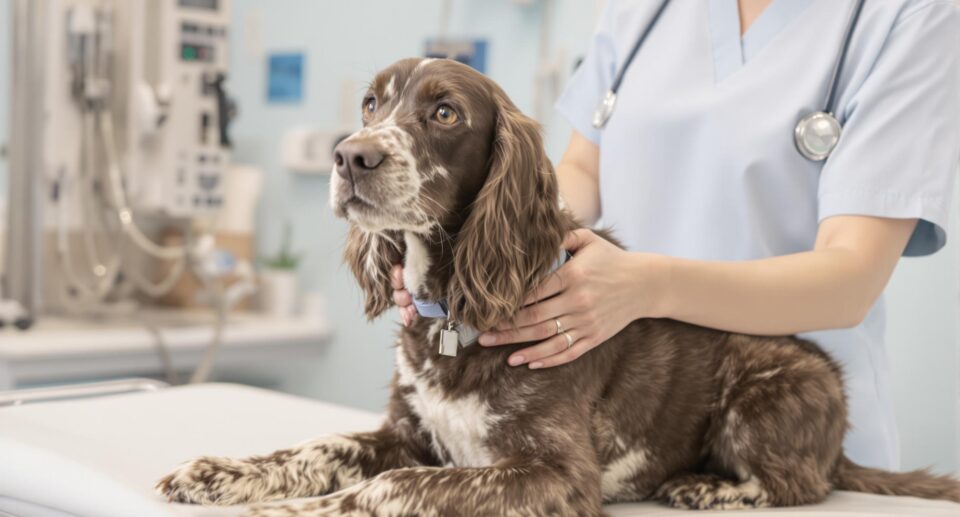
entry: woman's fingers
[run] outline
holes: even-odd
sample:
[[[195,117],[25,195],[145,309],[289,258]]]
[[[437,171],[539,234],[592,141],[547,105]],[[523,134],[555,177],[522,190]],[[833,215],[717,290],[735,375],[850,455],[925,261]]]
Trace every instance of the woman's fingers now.
[[[404,288],[403,273],[403,267],[399,264],[392,267],[390,275],[390,282],[393,289],[393,300],[399,309],[402,322],[405,327],[409,327],[415,319],[417,315],[416,309],[413,305],[413,299],[409,292]]]
[[[563,277],[561,269],[551,274],[532,291],[524,301],[525,306],[535,303],[555,295],[563,290],[565,284]]]
[[[569,301],[561,297],[556,297],[527,307],[521,310],[514,319],[513,324],[517,327],[523,327],[546,321],[550,321],[563,315],[574,312],[570,306]]]
[[[575,361],[594,347],[585,339],[579,339],[572,346],[556,354],[547,357],[541,360],[530,363],[529,368],[534,369],[548,368],[558,366]]]
[[[402,322],[405,327],[409,327],[416,318],[417,316],[416,308],[412,305],[407,306],[403,306],[399,307],[400,316]]]
[[[398,264],[392,267],[390,277],[391,285],[394,290],[400,290],[404,289],[403,272],[403,267]]]
[[[567,343],[566,337],[557,335],[557,318],[563,315],[570,321],[570,315],[582,314],[585,307],[589,305],[589,295],[577,290],[576,286],[583,283],[585,276],[584,266],[574,259],[561,267],[541,282],[527,297],[524,302],[525,307],[519,311],[513,320],[501,323],[494,331],[482,334],[479,339],[480,344],[486,346],[512,344],[540,340],[547,340],[536,347],[529,348],[511,356],[511,364],[521,364],[533,360],[523,354],[539,354],[544,350]],[[563,248],[574,253],[583,249],[598,238],[594,233],[588,230],[576,230],[567,234],[564,239]],[[567,328],[574,322],[567,321]]]
[[[478,340],[483,346],[500,345],[522,342],[532,340],[521,338],[529,335],[529,330],[521,336],[516,335],[518,330],[522,330],[526,327],[532,327],[543,323],[534,332],[544,333],[549,327],[553,329],[552,334],[555,334],[556,327],[555,320],[574,311],[569,310],[568,303],[560,297],[557,297],[528,307],[520,311],[512,322],[506,322],[498,326],[495,331],[483,333]]]
[[[528,364],[530,369],[548,368],[568,363],[575,360],[602,342],[605,334],[599,336],[594,321],[598,321],[598,315],[606,315],[609,311],[597,307],[597,295],[594,289],[586,288],[599,277],[603,278],[606,271],[605,258],[609,260],[610,250],[596,244],[604,240],[589,230],[577,230],[565,235],[563,248],[575,254],[585,251],[542,281],[538,287],[527,296],[524,307],[514,319],[497,327],[497,331],[485,333],[480,339],[480,343],[485,346],[517,343],[542,340],[537,344],[512,353],[508,359],[510,365]],[[557,324],[559,318],[561,329]]]
[[[569,232],[566,236],[563,242],[562,247],[571,253],[575,253],[590,242],[599,237],[596,234],[589,230],[585,229],[579,229]]]
[[[546,361],[553,356],[564,353],[569,349],[571,340],[575,343],[578,336],[576,330],[570,330],[564,332],[538,344],[516,352],[509,357],[508,363],[513,366],[524,364],[529,364],[532,369],[543,367]]]
[[[408,291],[404,289],[399,290],[393,290],[393,300],[395,304],[399,307],[405,307],[409,306],[413,303],[412,298]]]
[[[486,333],[480,336],[479,343],[483,346],[488,346],[546,340],[554,336],[558,335],[558,330],[557,321],[561,322],[559,328],[561,331],[575,323],[570,316],[563,316],[524,327],[514,328],[512,327],[507,330],[494,333]]]

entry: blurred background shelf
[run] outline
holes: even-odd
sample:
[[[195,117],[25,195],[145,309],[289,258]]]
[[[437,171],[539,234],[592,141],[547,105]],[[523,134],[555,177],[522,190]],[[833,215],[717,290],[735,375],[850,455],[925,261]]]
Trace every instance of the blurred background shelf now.
[[[169,351],[173,368],[178,371],[190,371],[198,363],[213,335],[213,315],[208,311],[173,311],[151,310],[138,315],[139,320],[123,319],[84,320],[50,317],[42,319],[28,332],[0,331],[0,389],[102,378],[138,376],[163,376],[164,366],[157,338],[158,334]],[[282,318],[253,313],[236,312],[230,315],[224,328],[223,341],[217,360],[217,372],[255,368],[266,363],[294,361],[318,355],[323,346],[331,340],[331,332],[323,318],[311,317]],[[143,321],[157,329],[154,334]]]

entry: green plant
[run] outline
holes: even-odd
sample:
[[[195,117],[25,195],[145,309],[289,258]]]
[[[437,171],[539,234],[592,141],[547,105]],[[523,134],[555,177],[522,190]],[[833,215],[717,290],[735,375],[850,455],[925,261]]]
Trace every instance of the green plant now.
[[[261,259],[261,263],[266,267],[270,269],[281,270],[296,270],[302,257],[302,254],[294,253],[291,248],[292,234],[292,226],[288,220],[284,226],[280,249],[278,253],[274,256]]]

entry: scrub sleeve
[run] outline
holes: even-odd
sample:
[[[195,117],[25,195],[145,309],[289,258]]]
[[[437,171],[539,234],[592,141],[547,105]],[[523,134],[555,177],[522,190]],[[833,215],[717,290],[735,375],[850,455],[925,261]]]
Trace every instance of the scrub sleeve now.
[[[819,184],[819,220],[841,214],[899,218],[916,218],[920,220],[903,255],[910,256],[928,255],[943,247],[953,187],[960,162],[960,16],[956,7],[946,0],[934,0],[913,5],[902,13],[890,33],[872,69],[861,84],[841,99],[844,132],[835,151],[823,167]]]

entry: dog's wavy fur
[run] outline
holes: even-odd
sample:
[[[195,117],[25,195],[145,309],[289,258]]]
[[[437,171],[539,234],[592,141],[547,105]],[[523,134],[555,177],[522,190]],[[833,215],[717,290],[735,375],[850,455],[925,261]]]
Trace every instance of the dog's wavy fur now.
[[[498,113],[495,140],[489,175],[473,206],[460,234],[454,253],[454,272],[448,288],[452,319],[465,322],[483,329],[491,328],[514,315],[541,276],[557,259],[566,228],[557,222],[562,220],[558,203],[559,193],[552,166],[543,149],[538,125],[520,112],[505,96],[498,93],[495,97]]]
[[[370,321],[381,315],[392,303],[392,291],[389,280],[390,269],[402,259],[401,239],[398,232],[385,232],[381,234],[363,231],[353,225],[348,231],[348,235],[344,258],[365,294],[364,311]]]
[[[516,515],[601,515],[603,502],[657,500],[681,508],[720,509],[809,504],[823,500],[834,489],[960,501],[959,482],[920,471],[899,474],[857,466],[842,454],[847,415],[839,366],[813,343],[792,337],[760,337],[726,333],[667,320],[638,320],[599,347],[567,365],[540,371],[508,367],[506,357],[525,345],[462,349],[456,358],[436,355],[438,331],[446,322],[421,318],[401,331],[386,423],[377,431],[322,438],[265,456],[241,459],[201,458],[184,464],[158,484],[159,491],[174,501],[210,504],[232,504],[324,495],[310,502],[263,505],[252,510],[255,515],[505,516]],[[399,261],[417,273],[406,286],[422,298],[448,300],[452,320],[487,329],[517,313],[526,295],[549,273],[566,233],[581,226],[560,205],[556,178],[543,150],[538,125],[520,113],[496,84],[466,67],[449,61],[403,60],[376,76],[370,94],[380,105],[350,142],[382,147],[387,157],[375,174],[342,174],[331,181],[331,199],[338,214],[351,220],[345,258],[365,294],[367,316],[374,319],[393,304],[388,272]],[[440,129],[422,121],[435,98],[459,99],[462,124]]]

